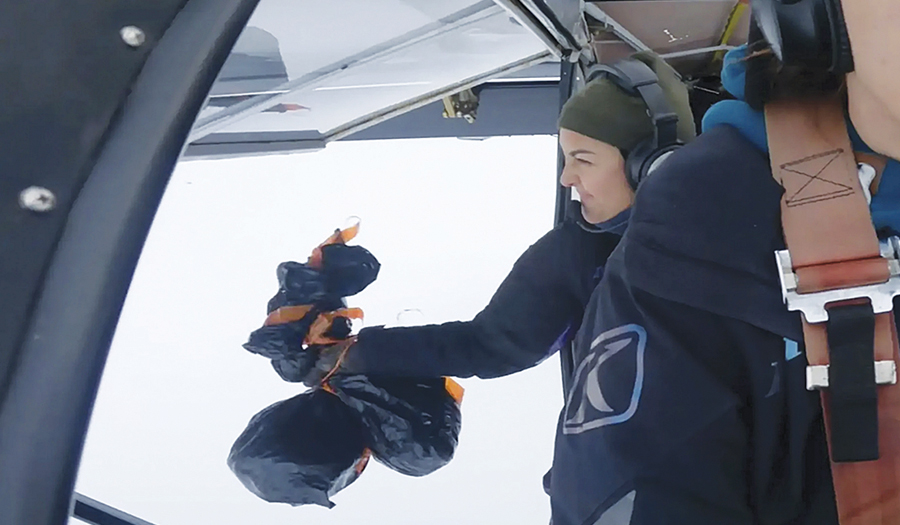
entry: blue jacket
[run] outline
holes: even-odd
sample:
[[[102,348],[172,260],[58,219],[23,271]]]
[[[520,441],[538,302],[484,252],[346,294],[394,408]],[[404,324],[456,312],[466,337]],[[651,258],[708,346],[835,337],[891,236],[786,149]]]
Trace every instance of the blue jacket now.
[[[799,316],[783,307],[773,252],[784,248],[780,225],[780,188],[770,174],[767,157],[734,127],[718,125],[672,156],[639,190],[628,230],[608,262],[604,278],[591,298],[576,345],[576,374],[559,422],[551,488],[554,525],[633,524],[828,524],[837,522],[818,395],[805,390],[805,362]]]
[[[589,298],[600,277],[607,258],[620,239],[620,234],[607,231],[592,233],[581,228],[570,219],[545,235],[521,255],[486,307],[471,320],[423,326],[389,328],[375,327],[363,329],[350,355],[352,369],[371,375],[482,377],[488,378],[506,375],[534,366],[570,342],[578,330]],[[619,223],[611,219],[609,226],[614,229]]]
[[[551,487],[554,525],[745,524],[786,525],[838,524],[819,395],[805,390],[805,361],[799,313],[785,310],[773,252],[784,249],[780,216],[781,187],[773,180],[768,161],[764,117],[741,101],[743,88],[742,49],[726,55],[722,84],[739,99],[714,105],[703,119],[704,134],[672,156],[638,191],[627,233],[608,261],[605,276],[593,295],[576,342],[576,375],[559,423]],[[874,225],[880,234],[900,232],[900,164],[890,160],[871,204]],[[851,128],[851,139],[856,150],[869,150]]]

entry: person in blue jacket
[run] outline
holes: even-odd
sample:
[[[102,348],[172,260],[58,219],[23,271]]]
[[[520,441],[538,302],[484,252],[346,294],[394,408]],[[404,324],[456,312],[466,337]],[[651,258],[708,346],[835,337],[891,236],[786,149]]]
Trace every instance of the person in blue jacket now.
[[[788,311],[783,303],[774,252],[785,248],[781,227],[782,188],[771,175],[760,93],[750,89],[773,84],[745,78],[748,67],[772,53],[756,44],[748,54],[746,46],[726,55],[722,83],[737,99],[714,106],[703,119],[703,134],[673,155],[637,192],[628,230],[607,263],[605,275],[592,296],[575,347],[576,373],[559,421],[551,487],[554,525],[745,524],[838,524],[838,520],[819,394],[806,390],[804,345],[799,313]],[[890,23],[900,18],[900,4],[886,0],[842,3],[856,70],[842,78],[802,77],[806,85],[790,84],[795,95],[807,89],[815,96],[830,90],[844,94],[853,148],[900,159],[900,46],[900,35]],[[900,163],[890,160],[871,196],[872,219],[879,235],[895,235],[900,229]]]
[[[342,357],[340,371],[377,375],[435,377],[442,376],[491,378],[510,374],[536,365],[571,341],[580,326],[590,295],[601,278],[606,260],[625,230],[634,192],[625,175],[625,159],[629,150],[654,133],[643,99],[627,92],[603,77],[589,83],[566,103],[560,114],[560,145],[566,160],[560,183],[576,190],[581,202],[565,222],[551,231],[523,253],[488,304],[473,320],[412,327],[374,327],[362,329],[356,341]],[[678,116],[678,138],[686,143],[696,135],[686,86],[660,56],[647,51],[633,56],[653,68],[667,100]],[[337,363],[340,348],[323,351],[316,369],[304,381],[314,386]]]

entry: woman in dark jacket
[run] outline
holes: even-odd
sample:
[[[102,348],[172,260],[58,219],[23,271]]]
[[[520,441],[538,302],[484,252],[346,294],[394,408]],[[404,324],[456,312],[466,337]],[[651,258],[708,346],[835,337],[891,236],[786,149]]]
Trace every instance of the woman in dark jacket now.
[[[782,187],[771,177],[764,115],[738,99],[713,108],[704,119],[704,134],[674,155],[642,187],[636,197],[628,231],[607,264],[605,276],[592,297],[576,345],[576,372],[565,410],[560,416],[551,487],[554,525],[631,524],[838,524],[819,393],[806,391],[806,365],[800,316],[784,307],[774,251],[786,249],[781,228]],[[900,37],[889,21],[900,18],[900,4],[886,0],[842,3],[857,69],[846,77],[848,118],[854,149],[900,158],[900,98],[896,94],[900,72]],[[871,210],[876,230],[884,234],[900,231],[900,168],[890,160],[879,183],[872,188]],[[726,56],[723,84],[739,99],[744,98],[744,70],[755,58],[741,49]],[[825,192],[830,184],[816,179],[814,171],[804,191]],[[857,497],[870,500],[863,513],[882,504],[880,493],[859,493]],[[890,523],[882,516],[870,515],[852,523]]]
[[[306,379],[307,384],[314,384],[342,358],[340,371],[388,375],[477,377],[488,378],[506,375],[534,366],[570,342],[579,328],[589,297],[602,275],[605,262],[624,232],[634,193],[625,176],[624,153],[651,135],[653,128],[643,101],[604,78],[592,82],[565,104],[560,117],[560,145],[566,159],[561,184],[576,189],[582,204],[568,220],[541,238],[520,257],[485,309],[470,321],[411,327],[362,329],[357,340],[342,356],[340,346],[323,352],[315,372]],[[694,138],[694,127],[686,88],[672,69],[655,54],[645,53],[634,56],[654,69],[669,102],[679,115],[678,136],[685,143]]]

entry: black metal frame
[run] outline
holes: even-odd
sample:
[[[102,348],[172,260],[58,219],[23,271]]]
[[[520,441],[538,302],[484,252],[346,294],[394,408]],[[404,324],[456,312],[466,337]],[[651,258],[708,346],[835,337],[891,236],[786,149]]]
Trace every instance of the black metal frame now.
[[[571,189],[562,186],[561,181],[565,160],[561,147],[558,147],[557,156],[557,181],[554,224],[559,225],[564,221],[571,196]],[[578,63],[565,60],[561,62],[558,98],[559,102],[557,114],[561,112],[563,106],[575,91],[576,77],[578,69]],[[562,373],[563,395],[567,397],[574,370],[574,352],[571,344],[560,348],[560,361]]]
[[[574,53],[578,53],[582,47],[576,34],[587,43],[586,27],[579,22],[582,18],[580,1],[576,0],[493,0],[498,4],[508,10],[516,20],[520,24],[527,28],[547,46],[556,56],[566,59]]]
[[[0,376],[6,380],[0,392],[0,525],[60,525],[68,519],[73,488],[89,417],[113,333],[141,248],[164,190],[194,120],[222,64],[259,0],[181,0],[151,5],[63,0],[46,0],[39,8],[54,22],[33,12],[34,3],[0,3],[0,34],[34,39],[38,56],[61,54],[54,60],[81,73],[60,77],[60,71],[42,71],[53,81],[43,83],[64,95],[82,89],[86,78],[98,77],[121,83],[112,102],[116,106],[113,118],[98,122],[92,112],[74,106],[63,118],[43,120],[11,119],[6,122],[33,134],[31,147],[41,143],[35,138],[84,138],[96,131],[96,143],[83,145],[91,152],[66,165],[57,180],[68,182],[73,190],[54,212],[37,219],[49,224],[59,220],[60,234],[37,258],[27,244],[14,256],[44,267],[32,305],[13,330],[23,335],[4,339]],[[134,52],[134,74],[121,78],[91,70],[84,72],[85,64],[106,52],[118,58],[122,42],[114,31],[107,42],[97,35],[111,23],[125,25],[143,17],[156,24],[157,32],[147,31]],[[40,227],[26,211],[14,212],[4,193],[2,235],[21,233],[37,235]],[[58,47],[61,27],[70,32],[84,29],[83,41],[95,46],[79,50],[77,41]],[[34,168],[24,162],[2,166],[6,184]],[[0,46],[0,65],[22,62],[21,48]],[[67,28],[66,14],[80,16],[87,26]],[[0,280],[8,282],[17,276],[0,273]],[[3,113],[17,109],[14,97]],[[0,83],[15,95],[16,86]],[[65,154],[58,151],[44,151],[46,156]]]
[[[71,515],[86,523],[93,525],[154,525],[149,522],[83,495],[75,492],[73,499]]]
[[[543,24],[551,26],[554,31],[562,37],[564,45],[569,49],[576,50],[580,48],[580,46],[572,31],[574,24],[581,13],[574,13],[569,12],[573,6],[578,6],[578,3],[570,0],[525,0],[523,3],[540,17]]]

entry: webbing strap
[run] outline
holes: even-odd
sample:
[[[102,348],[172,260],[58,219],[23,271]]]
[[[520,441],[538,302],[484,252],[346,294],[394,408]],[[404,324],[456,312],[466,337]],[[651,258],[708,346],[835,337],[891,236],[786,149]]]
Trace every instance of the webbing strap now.
[[[871,303],[836,306],[828,309],[829,317],[826,327],[830,364],[829,371],[830,411],[831,419],[829,423],[831,456],[834,462],[866,461],[877,460],[879,456],[877,402],[876,383],[872,380],[875,376],[874,340],[875,317]]]
[[[841,525],[894,525],[900,523],[900,416],[900,386],[878,386],[878,436],[880,448],[878,461],[838,463],[832,462],[832,475]],[[896,341],[893,314],[875,315],[875,360],[897,359]],[[804,321],[803,326],[805,343],[809,365],[828,364],[827,350],[821,360],[822,349],[827,349],[827,336],[825,324],[809,324]],[[821,395],[826,431],[831,442],[832,415],[829,409],[831,394],[828,390],[822,390]],[[890,338],[882,337],[883,333],[890,333]]]
[[[856,163],[847,132],[839,99],[823,101],[796,101],[772,103],[765,110],[772,174],[785,190],[781,205],[783,230],[800,293],[886,282],[890,276],[888,264],[881,256],[868,205],[858,179]],[[829,323],[811,324],[802,319],[808,365],[829,365],[831,388],[822,392],[822,403],[832,462],[832,473],[841,525],[894,525],[900,523],[900,386],[894,385],[876,388],[877,403],[868,396],[874,386],[874,360],[898,360],[898,347],[892,312],[867,317],[857,302],[829,307]],[[867,459],[878,457],[875,461],[841,461]],[[877,418],[873,417],[873,406],[877,406]]]

